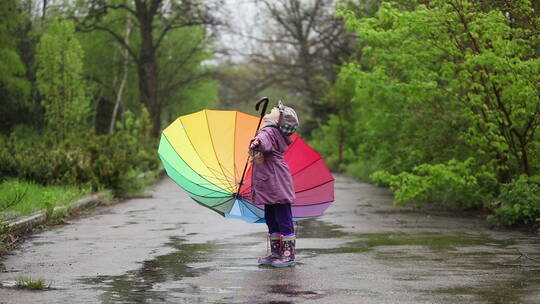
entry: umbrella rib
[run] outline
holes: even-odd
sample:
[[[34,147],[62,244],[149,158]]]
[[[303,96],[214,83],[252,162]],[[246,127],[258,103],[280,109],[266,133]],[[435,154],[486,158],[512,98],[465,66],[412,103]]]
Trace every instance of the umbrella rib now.
[[[283,153],[285,157],[285,153],[286,155],[287,153],[298,141],[298,137],[294,139],[292,143],[288,146],[285,152]]]
[[[197,194],[191,191],[187,190],[183,187],[177,182],[173,179],[173,181],[185,191],[189,194],[190,194],[205,198],[211,198],[216,199],[230,197],[230,194],[221,192],[222,191],[213,190],[203,187],[204,188],[210,190],[212,190],[211,191],[204,194]],[[221,193],[225,195],[221,196],[216,196],[218,197],[212,196],[206,196],[214,193]]]
[[[225,191],[229,191],[229,189],[225,189],[221,187],[220,187],[214,183],[210,182],[207,178],[208,177],[216,177],[212,176],[201,174],[194,170],[187,162],[183,160],[182,156],[176,150],[172,145],[168,138],[165,134],[162,135],[166,138],[165,139],[176,153],[176,154],[183,162],[188,167],[196,174],[203,178],[203,179],[207,181],[207,183],[199,183],[203,185],[208,185],[215,186]],[[180,174],[177,169],[175,169],[176,172]],[[175,168],[169,164],[170,167]]]
[[[234,177],[233,179],[235,183],[235,191],[233,192],[239,192],[239,187],[237,190],[236,187],[237,182],[236,177],[236,136],[238,111],[236,111],[235,114],[234,130],[233,143],[233,153],[234,151],[233,158],[233,173]]]
[[[229,202],[229,201],[234,199],[232,196],[231,199],[217,205],[211,206],[213,207],[217,207]]]
[[[223,167],[217,155],[215,147],[213,140],[212,134],[210,131],[210,127],[208,119],[207,110],[204,110],[205,117],[208,130],[208,133],[214,154],[216,160],[221,170],[221,174],[227,179],[224,179],[228,182],[229,190],[233,189],[231,192],[234,192],[234,188],[234,184],[231,184],[231,180],[226,177],[224,170],[223,172]]]
[[[198,151],[195,147],[195,146],[191,140],[190,136],[187,131],[185,133],[187,138],[191,145],[193,149],[201,161],[211,173],[211,169],[206,163],[201,156]],[[214,175],[213,178],[216,178],[214,179],[219,180],[219,178],[218,177]],[[179,118],[183,126],[182,117]],[[230,191],[230,189],[223,189],[226,190]],[[220,188],[222,188],[221,186]]]
[[[308,207],[320,205],[325,204],[333,203],[336,200],[333,200],[329,201],[318,203],[307,205],[294,205],[294,202],[291,206],[294,208],[295,207],[304,207],[308,208]]]
[[[202,206],[211,210],[219,214],[224,217],[224,213],[219,211],[219,210],[214,209],[211,207],[204,204],[193,198],[192,198],[195,202],[201,206]]]
[[[332,179],[320,184],[303,190],[296,192],[295,193],[295,194],[305,192],[316,188],[327,184],[334,181],[334,179]]]
[[[227,174],[225,174],[225,172],[223,172],[225,176],[229,178],[228,180],[233,188],[236,189],[236,187],[234,185],[236,184],[234,175],[225,167],[221,167],[226,171]]]
[[[202,176],[210,177],[222,182],[227,182],[227,183],[230,181],[224,178],[220,178],[216,177],[213,175],[209,175],[199,174]],[[210,170],[214,170],[216,169],[208,168]],[[223,189],[225,190],[229,190],[230,192],[230,189]]]
[[[203,176],[207,176],[213,178],[218,181],[222,182],[222,185],[227,187],[228,188],[224,190],[227,190],[231,192],[233,192],[231,188],[230,187],[230,180],[226,179],[227,178],[222,178],[218,177],[215,175],[212,176],[208,175],[200,175]],[[217,172],[218,174],[221,173],[217,170],[213,168],[207,166],[208,170],[212,172]]]
[[[173,181],[179,185],[185,191],[192,194],[204,197],[206,197],[205,195],[213,194],[214,193],[220,193],[224,194],[223,198],[231,195],[228,193],[217,190],[215,190],[202,186],[202,185],[207,183],[196,183],[195,183],[191,181],[186,177],[182,174],[167,161],[163,159],[162,160],[163,162],[168,164],[169,167],[173,170],[179,175],[181,176],[189,182],[207,190],[211,191],[209,192],[208,192],[204,195],[200,195],[197,194],[187,190],[183,187],[175,180],[173,178]],[[210,183],[207,184],[214,186],[216,186],[214,184]],[[212,197],[207,197],[209,198],[211,198]]]

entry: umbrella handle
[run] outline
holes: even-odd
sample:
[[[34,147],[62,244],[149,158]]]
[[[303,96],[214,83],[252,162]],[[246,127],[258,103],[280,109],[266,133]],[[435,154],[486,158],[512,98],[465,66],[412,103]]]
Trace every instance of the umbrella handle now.
[[[260,104],[265,101],[262,112],[261,113],[261,117],[264,116],[265,113],[268,105],[269,99],[268,97],[261,97],[257,102],[255,108],[258,112],[259,110]]]
[[[258,131],[262,121],[262,119],[264,116],[266,112],[269,101],[269,98],[267,97],[261,97],[257,102],[255,107],[256,111],[259,111],[260,104],[264,102],[263,108],[261,112],[260,117],[257,128],[255,131],[256,132]]]
[[[260,106],[264,101],[264,104],[261,112],[260,117],[258,124],[258,125],[255,131],[255,135],[256,135],[258,130],[259,130],[262,120],[266,112],[269,101],[269,97],[261,97],[257,102],[255,107],[256,111],[259,111]],[[235,194],[236,199],[240,198],[240,189],[243,183],[243,182],[248,164],[249,158],[246,162],[242,175],[241,179],[239,183],[237,191]]]

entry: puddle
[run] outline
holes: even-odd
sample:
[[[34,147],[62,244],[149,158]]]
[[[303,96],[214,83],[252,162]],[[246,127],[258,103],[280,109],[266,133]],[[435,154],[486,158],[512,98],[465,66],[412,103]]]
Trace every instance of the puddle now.
[[[294,304],[294,302],[288,301],[266,301],[262,302],[256,301],[257,302],[252,301],[246,302],[230,302],[226,301],[228,302],[217,302],[213,304],[226,304],[224,303],[231,304]],[[226,300],[230,300],[228,299],[226,298]]]
[[[504,304],[523,303],[521,298],[528,295],[531,289],[535,289],[538,290],[538,286],[540,286],[540,271],[535,273],[533,272],[522,271],[518,276],[518,278],[508,279],[501,279],[495,282],[491,281],[486,284],[477,284],[438,289],[433,291],[434,294],[445,294],[454,296],[477,297],[488,303],[497,303]]]
[[[166,301],[168,290],[161,290],[154,288],[156,284],[164,282],[178,282],[187,277],[196,277],[209,271],[209,267],[198,267],[192,264],[207,262],[215,249],[215,244],[210,242],[201,244],[185,243],[185,240],[177,237],[171,237],[171,241],[165,244],[165,246],[174,247],[175,251],[171,253],[155,257],[153,259],[142,262],[141,268],[135,270],[129,271],[124,274],[114,276],[102,275],[94,277],[85,277],[77,279],[83,283],[89,285],[93,288],[105,291],[100,297],[101,301],[107,303],[143,303],[149,301]],[[176,290],[183,285],[179,283],[175,288]]]
[[[298,221],[295,229],[296,233],[299,238],[339,238],[351,235],[350,234],[341,230],[345,227],[340,225],[330,224],[316,218],[306,219],[307,220]]]
[[[364,253],[372,250],[372,248],[367,247],[365,243],[350,242],[338,247],[332,248],[309,248],[303,249],[301,248],[297,249],[298,254],[307,257],[312,257],[318,254],[335,254],[358,253]]]
[[[49,241],[35,241],[31,243],[34,246],[38,246],[51,244],[55,244],[55,242]]]
[[[319,299],[325,296],[324,294],[318,291],[302,290],[299,285],[293,284],[273,284],[266,287],[267,293],[284,295],[290,297],[301,297],[307,299]]]
[[[439,232],[425,232],[412,234],[402,233],[383,233],[361,234],[355,234],[356,237],[364,239],[368,247],[387,246],[421,246],[426,247],[434,251],[441,251],[456,250],[457,247],[476,246],[486,246],[505,247],[516,244],[513,240],[495,240],[487,238],[485,235],[473,235],[465,233],[460,233],[447,235]]]
[[[155,207],[151,207],[153,208],[143,209],[138,209],[126,211],[125,214],[142,213],[148,212],[149,211],[154,210],[157,208]]]
[[[168,227],[170,228],[165,228],[159,230],[161,231],[173,231],[179,229],[175,227]]]

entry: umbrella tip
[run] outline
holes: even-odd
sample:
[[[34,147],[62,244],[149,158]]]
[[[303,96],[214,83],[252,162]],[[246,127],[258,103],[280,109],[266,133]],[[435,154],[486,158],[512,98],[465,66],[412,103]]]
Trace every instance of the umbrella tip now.
[[[232,196],[237,199],[243,199],[243,197],[240,193],[236,192],[231,194],[233,195]]]

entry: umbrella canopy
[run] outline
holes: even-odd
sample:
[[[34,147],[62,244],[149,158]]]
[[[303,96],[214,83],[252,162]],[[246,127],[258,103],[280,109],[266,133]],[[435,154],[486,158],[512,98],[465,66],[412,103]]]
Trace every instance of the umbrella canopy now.
[[[264,222],[264,205],[254,205],[251,201],[251,163],[244,172],[248,156],[248,148],[249,142],[258,126],[259,117],[236,111],[203,110],[195,113],[179,117],[162,132],[158,152],[167,174],[198,203],[213,210],[226,217],[239,218],[249,222]],[[293,219],[297,220],[322,215],[334,199],[334,179],[320,155],[297,135],[292,135],[293,142],[284,153],[284,158],[291,171],[296,195],[296,199],[292,206]]]

